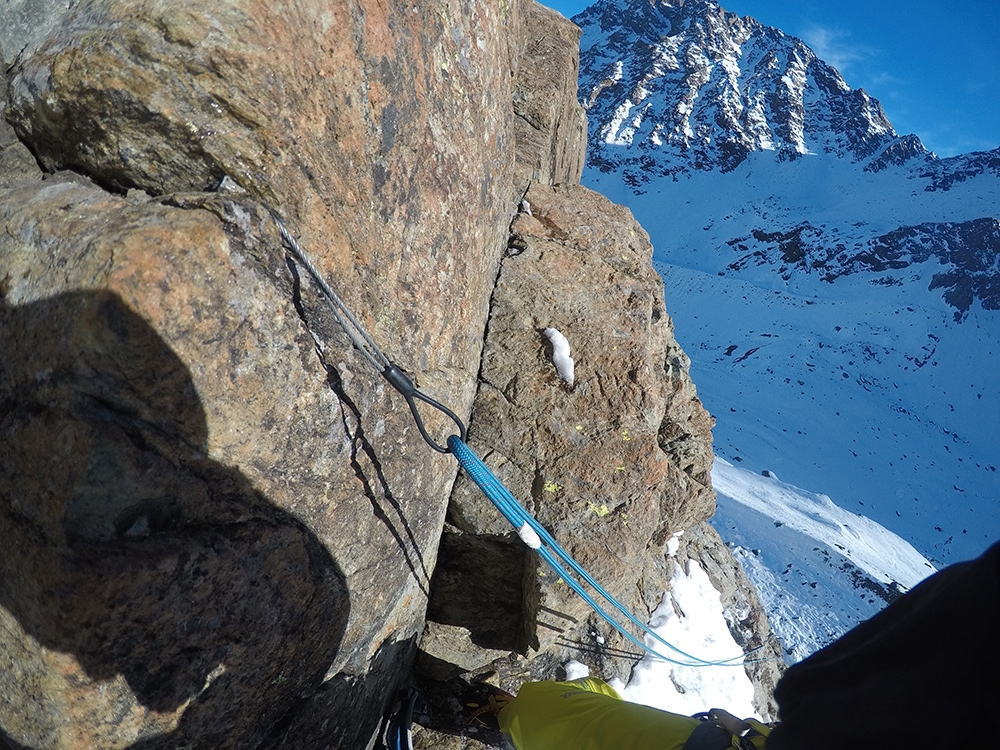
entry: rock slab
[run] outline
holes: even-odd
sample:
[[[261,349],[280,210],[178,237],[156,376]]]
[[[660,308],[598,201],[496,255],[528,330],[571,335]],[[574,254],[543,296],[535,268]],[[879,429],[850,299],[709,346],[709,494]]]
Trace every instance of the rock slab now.
[[[517,216],[492,302],[479,386],[470,423],[469,442],[503,483],[540,520],[566,550],[616,597],[642,618],[650,613],[669,584],[664,546],[671,535],[709,517],[715,509],[710,479],[712,419],[702,407],[688,373],[688,360],[676,342],[664,302],[663,283],[652,268],[649,238],[626,209],[581,186],[533,184],[526,196],[525,211]],[[558,642],[589,642],[600,633],[610,648],[635,649],[601,625],[589,623],[590,608],[513,535],[506,521],[464,474],[456,483],[447,515],[455,536],[445,535],[442,548],[460,549],[453,566],[441,565],[436,576],[446,579],[455,569],[466,572],[465,596],[432,607],[430,620],[469,628],[471,647],[507,648],[524,653],[548,649]],[[505,541],[508,552],[502,578],[522,590],[518,607],[491,608],[493,586],[483,587],[477,579],[498,576],[501,558],[485,553]],[[562,378],[553,362],[553,346],[546,329],[557,329],[568,341],[575,364],[572,385]],[[609,661],[611,673],[627,676],[630,663]],[[492,619],[496,625],[489,632],[480,624]]]

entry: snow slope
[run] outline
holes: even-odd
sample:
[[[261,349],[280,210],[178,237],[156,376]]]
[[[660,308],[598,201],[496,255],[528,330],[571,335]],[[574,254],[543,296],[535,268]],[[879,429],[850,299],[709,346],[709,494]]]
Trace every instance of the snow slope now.
[[[753,686],[741,664],[696,667],[671,664],[647,655],[635,668],[627,686],[614,685],[625,699],[676,713],[690,715],[716,707],[724,708],[742,717],[756,716],[753,704]],[[721,661],[741,655],[741,649],[730,634],[722,609],[720,594],[713,588],[706,572],[693,561],[686,572],[678,565],[671,583],[671,589],[651,616],[650,627],[663,638],[689,654],[708,661]],[[660,646],[647,636],[650,647]]]
[[[841,509],[827,496],[797,488],[772,475],[755,474],[718,458],[712,471],[719,501],[713,525],[725,537],[758,591],[774,631],[785,648],[787,662],[793,663],[815,652],[879,610],[936,569],[906,541],[865,516]],[[728,666],[682,667],[647,655],[636,666],[628,686],[614,685],[626,699],[674,712],[690,714],[720,706],[742,716],[754,716],[752,684],[743,669]],[[649,623],[660,636],[686,653],[707,661],[724,661],[741,652],[730,633],[719,595],[698,563],[689,562],[687,570],[678,565],[668,591]],[[650,646],[661,647],[648,638]]]
[[[718,509],[712,523],[724,538],[756,587],[772,627],[785,649],[790,664],[825,646],[934,572],[935,568],[905,540],[866,517],[841,509],[828,496],[804,490],[779,480],[772,472],[761,476],[717,458],[712,475],[718,495]]]
[[[895,135],[874,99],[859,97],[800,41],[726,13],[709,0],[685,3],[656,2],[639,18],[602,1],[575,19],[584,27],[581,96],[590,107],[592,145],[583,183],[630,207],[652,238],[678,340],[692,359],[692,376],[707,407],[718,418],[715,435],[717,455],[756,472],[769,468],[796,486],[823,492],[850,512],[863,513],[911,542],[937,565],[974,557],[1000,535],[1000,309],[1000,153],[975,154],[938,161],[913,138]],[[734,138],[750,150],[737,153],[715,147]]]

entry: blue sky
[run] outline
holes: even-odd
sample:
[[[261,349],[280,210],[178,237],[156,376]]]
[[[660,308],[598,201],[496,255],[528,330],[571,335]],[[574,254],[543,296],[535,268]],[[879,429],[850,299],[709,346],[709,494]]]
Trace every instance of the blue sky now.
[[[965,0],[959,4],[938,0],[841,0],[837,2],[806,0],[721,0],[722,7],[805,40],[822,59],[835,66],[852,88],[863,88],[879,100],[898,134],[916,133],[928,149],[945,156],[1000,147],[1000,3],[996,0]],[[550,0],[544,3],[570,17],[592,4],[593,0]]]

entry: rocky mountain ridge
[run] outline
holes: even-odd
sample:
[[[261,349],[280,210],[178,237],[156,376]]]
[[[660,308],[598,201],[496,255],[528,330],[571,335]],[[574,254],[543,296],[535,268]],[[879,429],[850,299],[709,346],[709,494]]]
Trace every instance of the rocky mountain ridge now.
[[[945,269],[933,275],[927,287],[928,291],[943,289],[943,300],[954,309],[954,321],[961,322],[975,302],[987,310],[1000,310],[1000,220],[986,217],[960,222],[929,222],[899,228],[868,239],[849,249],[836,233],[828,233],[825,227],[816,227],[807,221],[786,231],[765,232],[756,228],[747,236],[733,238],[726,243],[740,256],[727,266],[727,271],[738,272],[751,263],[774,268],[788,282],[794,273],[817,274],[824,282],[834,283],[838,278],[856,273],[886,274],[878,283],[885,285],[902,285],[902,281],[887,272],[902,272],[911,266],[933,261]]]
[[[591,142],[587,161],[592,169],[619,177],[638,194],[651,183],[695,170],[732,172],[753,153],[770,152],[779,163],[819,154],[855,165],[867,173],[893,172],[926,193],[945,192],[963,181],[989,182],[998,175],[998,151],[939,159],[927,151],[916,135],[897,135],[878,101],[861,89],[851,89],[836,69],[823,61],[801,40],[725,10],[714,0],[687,2],[637,0],[623,5],[608,1],[595,3],[576,18],[583,30],[581,67],[582,97],[597,135]],[[821,236],[822,229],[803,224],[793,227],[756,227],[750,237],[726,238],[729,243],[754,255],[734,261],[734,268],[748,262],[775,263],[783,275],[797,262],[829,279],[859,270],[879,271],[923,262],[932,254],[949,270],[936,276],[930,288],[941,288],[960,321],[975,300],[990,310],[1000,309],[999,277],[994,259],[1000,246],[996,237],[995,215],[983,214],[965,220],[898,226],[874,237],[870,231]],[[761,241],[760,236],[774,237],[778,242]]]
[[[835,68],[822,61],[804,42],[749,18],[727,12],[714,0],[614,3],[595,3],[576,18],[583,30],[581,72],[584,102],[598,136],[592,140],[587,160],[592,169],[618,176],[637,193],[653,183],[695,170],[732,172],[753,153],[770,152],[779,163],[819,154],[851,164],[869,174],[890,171],[915,184],[910,188],[938,194],[969,180],[979,183],[999,176],[1000,151],[939,159],[927,151],[916,135],[897,135],[878,101],[861,89],[851,89]],[[870,231],[826,233],[808,222],[792,227],[758,226],[749,236],[726,238],[726,242],[748,254],[733,262],[733,270],[747,262],[774,264],[784,276],[796,266],[830,280],[846,273],[900,269],[934,256],[947,270],[933,278],[931,289],[943,289],[944,299],[955,308],[956,321],[963,318],[975,300],[988,310],[1000,309],[1000,278],[995,260],[999,248],[995,216],[984,214],[965,220],[898,226],[875,236]]]
[[[897,159],[927,153],[918,140],[909,139],[904,150],[878,102],[862,90],[852,90],[834,68],[820,59],[805,43],[778,30],[722,9],[715,0],[632,2],[621,4],[608,0],[594,4],[575,18],[583,30],[581,72],[585,85],[581,94],[597,132],[588,159],[602,170],[621,169],[626,179],[640,183],[688,169],[731,171],[753,151],[773,150],[780,159],[793,159],[812,150],[870,163],[892,147]],[[627,155],[614,146],[632,145]]]
[[[717,0],[638,0],[623,4],[608,1],[596,2],[573,19],[581,25],[581,100],[595,126],[588,156],[591,165],[603,171],[618,170],[634,188],[665,175],[677,175],[693,169],[731,171],[753,151],[772,151],[778,160],[793,160],[806,153],[824,153],[851,160],[872,173],[902,164],[932,182],[924,189],[935,190],[987,171],[997,175],[996,151],[940,159],[926,149],[917,135],[897,135],[878,100],[862,89],[853,89],[835,68],[823,60],[802,40],[722,8]]]
[[[270,213],[277,210],[369,330],[426,391],[471,420],[470,441],[503,445],[487,456],[568,546],[582,528],[622,547],[619,557],[579,549],[597,578],[615,583],[641,616],[667,579],[662,543],[672,529],[703,523],[712,510],[709,426],[671,332],[648,241],[626,211],[578,186],[587,126],[576,98],[577,30],[532,1],[440,6],[262,2],[70,3],[21,0],[2,32],[0,151],[0,530],[13,553],[0,560],[0,739],[9,746],[37,748],[370,747],[397,687],[444,664],[446,674],[509,664],[505,680],[551,675],[593,626],[523,552],[508,560],[510,599],[493,598],[483,579],[482,550],[511,551],[511,532],[477,522],[453,461],[426,448],[399,396],[372,372],[327,314],[306,278],[287,258]],[[554,376],[539,328],[557,323],[584,355],[573,391]],[[485,622],[502,620],[506,601],[520,608],[518,639],[449,617],[458,598],[486,603]],[[519,285],[497,286],[517,265],[538,290],[561,282],[567,308]],[[587,297],[594,289],[631,301],[612,322]],[[558,645],[539,623],[540,604],[565,615]],[[466,741],[454,725],[424,736],[435,747]],[[592,659],[622,675],[628,664],[597,649]],[[760,617],[740,638],[767,642],[766,621]],[[561,254],[576,263],[576,277],[543,263]],[[619,462],[622,444],[648,447],[635,462]],[[742,612],[756,605],[751,592],[729,588]],[[490,367],[482,361],[487,328],[510,331],[486,346]],[[736,564],[706,530],[714,559]],[[534,409],[530,439],[516,425]],[[472,584],[449,589],[448,576],[457,572]],[[570,495],[569,488],[589,496],[602,514]],[[451,427],[428,413],[433,435]],[[434,644],[440,631],[452,638],[443,653]],[[480,557],[462,561],[463,544]]]

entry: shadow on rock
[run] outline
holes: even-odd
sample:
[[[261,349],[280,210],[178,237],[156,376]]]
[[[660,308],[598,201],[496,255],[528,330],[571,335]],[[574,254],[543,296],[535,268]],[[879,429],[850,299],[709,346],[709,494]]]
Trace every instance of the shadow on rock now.
[[[0,567],[0,745],[31,747],[146,748],[175,747],[251,747],[272,743],[303,701],[322,681],[340,645],[349,610],[344,577],[327,551],[305,526],[262,496],[239,471],[208,459],[207,419],[187,368],[160,337],[117,296],[107,292],[74,292],[16,307],[4,306],[0,287],[0,534],[4,547]]]

